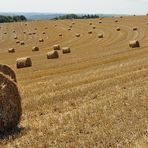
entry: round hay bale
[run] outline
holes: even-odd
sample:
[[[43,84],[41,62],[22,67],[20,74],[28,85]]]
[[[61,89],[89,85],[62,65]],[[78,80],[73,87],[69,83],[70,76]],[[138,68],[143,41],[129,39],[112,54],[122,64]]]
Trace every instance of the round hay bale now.
[[[39,51],[39,47],[35,46],[32,48],[32,51]]]
[[[26,31],[23,31],[24,34],[26,34]]]
[[[48,29],[48,27],[43,28],[46,29]]]
[[[120,28],[118,27],[115,29],[118,31],[120,31]]]
[[[15,51],[15,49],[14,48],[10,48],[9,50],[8,48],[8,53],[14,53]]]
[[[34,35],[37,33],[35,32],[31,33]]]
[[[99,21],[99,25],[100,24],[103,22]]]
[[[7,32],[4,32],[4,34],[7,34]]]
[[[74,26],[70,25],[69,28],[72,28]]]
[[[89,25],[92,25],[92,22],[89,22]]]
[[[37,30],[37,28],[34,28],[34,30]]]
[[[146,22],[146,25],[148,25],[148,22]]]
[[[40,40],[39,38],[39,42],[43,42],[45,41],[41,38]]]
[[[32,66],[32,62],[30,57],[21,57],[23,58],[18,58],[16,61],[16,67],[18,68],[31,67]]]
[[[16,42],[17,44],[21,42],[19,41],[18,39]]]
[[[104,37],[102,33],[100,33],[99,35],[98,33],[98,38],[103,38]]]
[[[76,24],[74,23],[76,22],[72,22],[72,25]]]
[[[80,34],[76,33],[75,35],[76,37],[80,37]]]
[[[24,41],[20,41],[20,45],[24,45],[25,44]]]
[[[10,67],[6,65],[0,64],[0,72],[3,73],[3,74],[8,76],[8,77],[16,82],[16,77],[15,73]]]
[[[30,33],[29,31],[28,35],[32,35],[31,31]]]
[[[55,50],[48,52],[47,55],[47,59],[52,59],[59,58],[59,55],[57,51]]]
[[[29,24],[25,23],[25,27],[26,26]]]
[[[71,52],[70,47],[63,47],[62,50],[63,54],[66,54]]]
[[[42,32],[42,34],[46,34],[46,32]]]
[[[54,45],[53,48],[53,50],[60,50],[60,48],[61,50],[60,45]]]
[[[69,32],[71,29],[72,28],[68,28]]]
[[[133,31],[137,31],[139,29],[137,27],[133,27]]]
[[[2,133],[6,131],[14,129],[19,123],[21,118],[22,112],[21,102],[21,98],[17,87],[16,83],[11,80],[4,75],[5,74],[0,73],[0,132],[2,132]]]
[[[92,30],[90,30],[89,29],[88,34],[92,34]]]
[[[13,30],[13,33],[15,33],[15,30]]]
[[[62,33],[59,33],[60,38],[62,35],[63,37]]]
[[[14,39],[18,39],[17,36],[14,36]]]
[[[96,26],[91,27],[94,29],[96,29]]]
[[[120,16],[120,18],[123,18],[123,16]]]
[[[140,44],[138,40],[134,40],[129,42],[129,47],[133,48],[140,47]]]
[[[118,22],[118,18],[117,20],[116,18],[114,22]]]

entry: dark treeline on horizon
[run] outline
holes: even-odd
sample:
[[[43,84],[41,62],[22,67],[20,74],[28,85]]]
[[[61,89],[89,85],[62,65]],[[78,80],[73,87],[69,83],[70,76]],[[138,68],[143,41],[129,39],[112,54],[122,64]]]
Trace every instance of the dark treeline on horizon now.
[[[8,16],[0,15],[0,23],[5,23],[12,22],[16,22],[27,21],[26,17],[22,15],[10,16]]]
[[[69,19],[87,19],[96,18],[100,18],[99,15],[94,14],[96,15],[91,14],[93,15],[86,14],[88,15],[80,15],[72,14],[68,14],[66,15],[65,15],[53,18],[56,20]]]

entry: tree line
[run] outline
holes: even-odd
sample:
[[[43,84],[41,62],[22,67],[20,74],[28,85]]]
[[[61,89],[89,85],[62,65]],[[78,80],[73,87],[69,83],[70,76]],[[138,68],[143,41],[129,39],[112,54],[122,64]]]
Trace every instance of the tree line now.
[[[27,21],[27,18],[26,17],[22,15],[10,16],[6,16],[0,15],[0,23],[5,23],[12,22],[16,22]]]
[[[91,15],[87,14],[89,15],[82,15],[70,14],[66,14],[68,15],[58,16],[60,17],[55,17],[54,20],[58,20],[69,19],[88,19],[95,18],[99,18],[99,15],[95,15],[97,14],[93,15],[94,14]]]

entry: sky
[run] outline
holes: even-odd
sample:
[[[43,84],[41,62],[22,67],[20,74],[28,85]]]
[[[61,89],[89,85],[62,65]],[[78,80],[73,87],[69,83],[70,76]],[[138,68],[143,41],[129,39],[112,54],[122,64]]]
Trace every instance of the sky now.
[[[101,13],[108,14],[139,14],[139,15],[148,13],[148,0],[0,0],[0,12],[41,12],[60,13],[74,13],[97,14]]]

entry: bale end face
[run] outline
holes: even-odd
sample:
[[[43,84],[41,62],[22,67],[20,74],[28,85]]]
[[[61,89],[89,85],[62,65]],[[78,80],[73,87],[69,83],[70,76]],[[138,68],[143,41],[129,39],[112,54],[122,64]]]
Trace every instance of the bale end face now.
[[[55,50],[48,52],[47,55],[47,59],[54,59],[59,58],[59,55],[57,51]]]
[[[17,87],[16,84],[4,75],[1,72],[0,75],[0,108],[0,132],[2,132],[2,133],[6,131],[11,130],[16,127],[19,123],[21,118],[22,112],[21,102],[21,98]]]
[[[71,52],[71,51],[69,47],[66,47],[62,48],[63,55],[64,54],[66,54]]]
[[[10,67],[6,65],[0,64],[0,72],[7,76],[10,76],[8,77],[16,82],[16,77],[15,73]]]
[[[31,67],[32,66],[32,62],[30,57],[24,57],[22,58],[18,58],[16,61],[16,67],[19,68]]]
[[[139,41],[135,40],[134,41],[130,41],[129,43],[129,47],[134,48],[140,47],[140,45]]]

